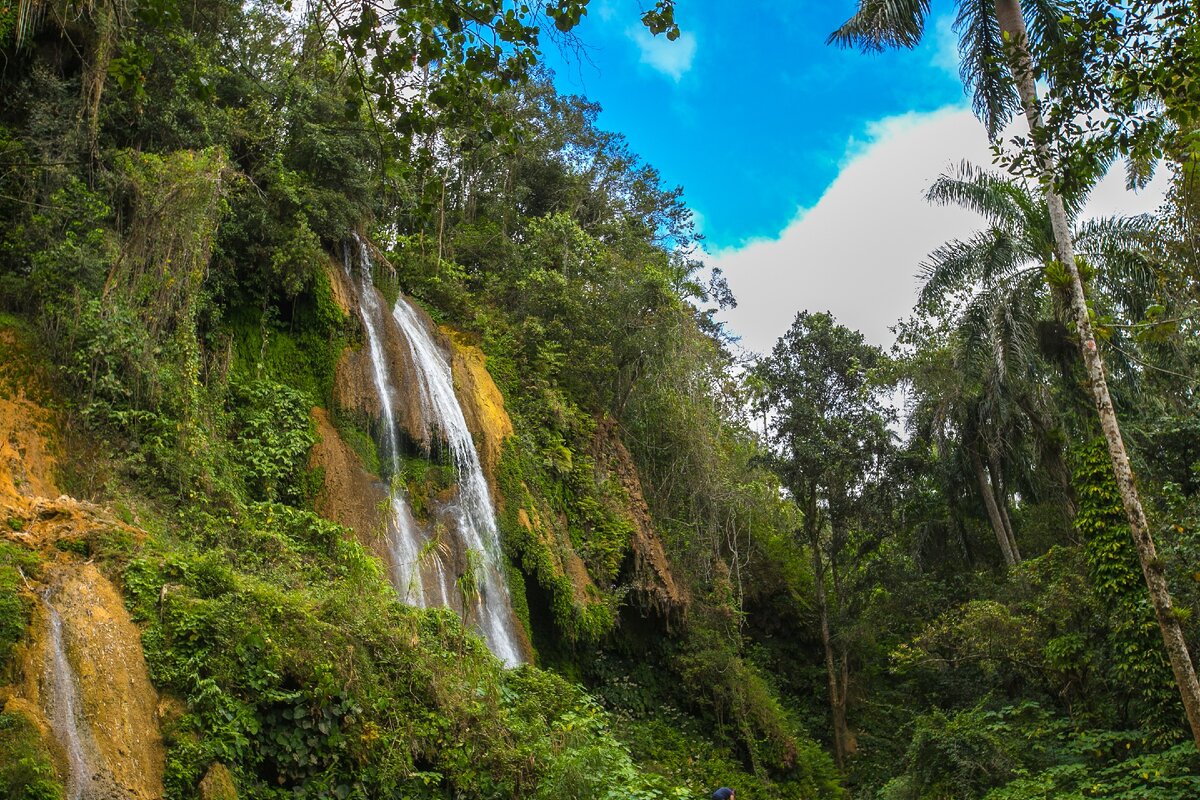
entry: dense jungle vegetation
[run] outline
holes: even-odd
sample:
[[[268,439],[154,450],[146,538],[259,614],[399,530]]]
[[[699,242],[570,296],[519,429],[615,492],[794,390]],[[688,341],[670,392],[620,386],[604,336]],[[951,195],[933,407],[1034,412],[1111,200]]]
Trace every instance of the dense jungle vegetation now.
[[[1004,3],[960,3],[964,79],[991,134],[1028,106],[1005,64],[1022,63],[1040,79],[1042,126],[997,148],[997,166],[966,165],[935,180],[928,199],[978,211],[979,233],[896,270],[922,271],[921,300],[886,353],[824,313],[801,312],[770,354],[746,354],[715,319],[734,300],[720,273],[704,268],[690,210],[618,134],[598,129],[596,105],[557,92],[536,58],[552,37],[586,36],[586,1],[543,4],[426,1],[400,4],[20,0],[0,7],[0,389],[53,407],[63,491],[111,509],[144,537],[113,527],[69,546],[115,582],[139,625],[153,684],[178,707],[164,718],[167,796],[199,797],[201,779],[223,764],[239,797],[688,798],[733,785],[739,798],[1189,798],[1200,796],[1200,759],[1148,590],[1079,345],[1097,344],[1157,555],[1149,567],[1172,591],[1171,621],[1193,653],[1200,644],[1200,252],[1200,39],[1194,2],[1032,0],[1025,50],[1004,26]],[[401,291],[482,349],[515,428],[497,466],[501,530],[515,606],[536,651],[536,664],[505,671],[452,612],[400,605],[376,558],[315,509],[324,478],[308,457],[318,436],[310,409],[325,408],[371,472],[381,467],[368,422],[337,410],[335,366],[364,334],[335,301],[329,277],[354,231],[381,251],[375,282],[393,299]],[[61,798],[64,789],[38,732],[18,712],[0,712],[0,795]],[[1087,189],[1115,162],[1138,184],[1153,166],[1171,171],[1173,190],[1154,217],[1082,221]],[[0,666],[27,634],[33,601],[22,588],[49,557],[0,538]],[[865,0],[833,42],[867,49],[915,44],[928,4]],[[614,475],[630,458],[677,588],[667,596],[637,578],[628,491]],[[403,468],[415,499],[445,487],[444,465],[413,454]],[[580,555],[589,582],[582,596],[548,543],[557,537]],[[653,32],[678,37],[673,3],[661,2],[642,17]],[[1074,251],[1067,264],[1052,200],[1065,210]],[[519,518],[533,508],[550,533]]]

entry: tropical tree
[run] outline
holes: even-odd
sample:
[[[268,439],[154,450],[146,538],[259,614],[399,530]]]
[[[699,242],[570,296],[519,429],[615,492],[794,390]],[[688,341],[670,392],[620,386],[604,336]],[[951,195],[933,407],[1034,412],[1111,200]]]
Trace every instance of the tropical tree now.
[[[952,330],[936,358],[947,363],[948,368],[940,371],[940,381],[934,385],[925,384],[932,376],[916,370],[909,377],[917,391],[917,401],[909,411],[908,420],[909,430],[922,440],[935,444],[941,457],[952,462],[951,475],[943,476],[956,482],[959,475],[972,475],[1005,565],[1012,568],[1022,560],[1009,512],[1009,485],[1005,478],[1008,464],[1024,465],[1027,461],[1017,456],[1024,442],[1027,427],[998,377],[995,363],[971,348],[959,330]]]
[[[858,516],[874,476],[879,474],[892,445],[888,424],[892,416],[871,373],[885,360],[881,351],[865,342],[861,333],[837,324],[831,314],[801,312],[773,349],[756,367],[756,378],[763,387],[771,429],[772,461],[804,516],[802,531],[811,554],[820,631],[826,669],[836,762],[842,768],[853,745],[846,718],[849,677],[849,659],[845,641],[831,625],[844,617],[847,600],[845,564],[853,520]],[[832,593],[825,582],[831,577]]]
[[[1017,108],[1023,112],[1029,128],[1036,175],[1051,225],[1054,258],[1063,272],[1074,326],[1099,420],[1152,603],[1196,745],[1200,750],[1200,685],[1166,579],[1166,568],[1156,551],[1113,404],[1074,247],[1066,203],[1059,189],[1062,177],[1041,110],[1036,82],[1035,49],[1059,39],[1062,7],[1057,0],[1029,0],[1025,9],[1019,0],[995,0],[991,3],[960,0],[955,28],[960,37],[961,75],[971,89],[975,109],[994,139]],[[913,47],[920,41],[930,6],[929,0],[859,0],[857,12],[829,37],[831,42],[875,52],[888,47]]]
[[[1069,409],[1077,391],[1071,366],[1060,357],[1066,349],[1064,323],[1070,309],[1062,272],[1053,254],[1052,231],[1045,207],[1023,183],[963,163],[954,174],[942,174],[929,190],[926,199],[939,204],[954,204],[979,213],[989,225],[965,240],[953,240],[935,250],[922,266],[921,306],[930,312],[953,305],[950,315],[956,376],[981,386],[984,395],[971,400],[978,404],[988,399],[992,417],[1005,418],[1011,415],[995,404],[1006,403],[1009,412],[1025,416],[1025,427],[1036,441],[1039,460],[1060,494],[1068,519],[1078,511],[1069,472],[1063,456],[1063,436],[1060,423],[1062,397]],[[1093,272],[1092,284],[1108,313],[1129,320],[1141,320],[1155,303],[1158,288],[1145,244],[1152,228],[1148,217],[1092,219],[1074,227],[1075,246]],[[1137,346],[1126,328],[1114,327],[1107,334],[1117,354],[1132,353]],[[1082,193],[1068,204],[1072,220],[1083,210]],[[962,392],[954,391],[938,401],[943,405],[963,401]],[[991,441],[1001,444],[1014,441],[1012,429]],[[1122,369],[1131,384],[1136,370]]]

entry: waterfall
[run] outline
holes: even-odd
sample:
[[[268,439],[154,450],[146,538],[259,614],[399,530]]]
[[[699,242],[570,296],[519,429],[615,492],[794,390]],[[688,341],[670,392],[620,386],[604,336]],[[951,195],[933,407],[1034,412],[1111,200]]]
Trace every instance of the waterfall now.
[[[372,365],[374,385],[380,401],[383,429],[381,444],[396,476],[401,470],[400,439],[393,403],[398,384],[390,373],[384,339],[389,324],[397,327],[408,345],[414,374],[402,377],[417,384],[425,431],[411,431],[429,442],[446,441],[457,476],[457,494],[441,512],[448,516],[448,532],[457,536],[467,564],[458,580],[463,592],[463,615],[483,636],[492,652],[510,667],[524,662],[503,569],[497,524],[486,478],[461,406],[454,391],[450,362],[423,320],[403,297],[399,299],[390,317],[384,313],[377,290],[371,282],[371,257],[365,242],[356,235],[346,245],[344,268],[356,287]],[[393,582],[404,601],[423,607],[435,605],[450,606],[454,579],[448,575],[431,534],[421,529],[412,514],[399,481],[393,480],[389,495],[388,543],[396,568]]]
[[[416,369],[422,407],[427,421],[438,429],[427,432],[431,437],[439,433],[446,438],[458,476],[458,493],[451,510],[468,551],[478,558],[477,565],[468,560],[467,570],[474,570],[476,590],[472,605],[477,617],[476,621],[493,652],[507,664],[514,665],[522,662],[516,635],[510,597],[502,570],[503,559],[500,550],[499,533],[487,483],[473,439],[454,389],[450,363],[410,304],[400,296],[392,312],[408,342]]]
[[[401,470],[398,432],[393,407],[393,383],[389,372],[382,335],[386,319],[370,274],[370,258],[365,243],[356,235],[346,247],[343,265],[348,277],[357,285],[360,315],[366,332],[375,388],[380,401],[383,428],[382,441],[383,457],[389,460],[393,479],[389,488],[389,513],[386,536],[394,567],[392,581],[402,599],[414,605],[425,606],[427,601],[422,573],[421,555],[424,543],[396,477]],[[434,568],[439,574],[438,585],[442,585],[440,562],[434,554]],[[359,269],[353,269],[356,255]],[[440,598],[444,604],[446,599],[443,591]]]
[[[371,355],[371,370],[383,420],[383,455],[391,466],[392,481],[388,491],[388,515],[386,538],[394,569],[392,583],[404,601],[424,608],[430,602],[421,573],[425,565],[433,572],[432,588],[436,596],[432,601],[444,605],[450,602],[445,590],[446,580],[442,563],[435,552],[427,559],[422,559],[426,538],[420,531],[404,497],[404,491],[397,477],[401,472],[400,443],[395,412],[392,408],[392,381],[384,349],[383,334],[386,318],[376,289],[371,281],[371,256],[364,241],[355,233],[353,240],[360,267],[358,277],[359,310],[367,337],[367,348]],[[348,244],[342,264],[351,282],[355,281],[352,251]]]
[[[81,703],[77,682],[66,656],[63,642],[62,621],[58,611],[50,604],[48,589],[42,599],[48,614],[49,624],[49,653],[44,669],[43,690],[45,694],[45,704],[52,730],[59,741],[67,758],[69,770],[66,783],[66,800],[82,800],[85,796],[86,780],[94,773],[89,764],[84,739],[86,734],[80,731]]]

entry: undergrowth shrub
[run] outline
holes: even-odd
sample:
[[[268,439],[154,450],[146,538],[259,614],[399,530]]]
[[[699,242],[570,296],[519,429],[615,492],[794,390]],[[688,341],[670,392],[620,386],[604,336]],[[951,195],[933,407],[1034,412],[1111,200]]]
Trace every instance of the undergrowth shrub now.
[[[36,577],[39,563],[38,557],[25,549],[0,540],[0,674],[5,669],[14,648],[24,636],[31,617],[33,602],[27,592],[23,592],[27,578]],[[14,518],[5,522],[6,526],[13,527],[8,523],[15,522],[20,526],[21,521]]]
[[[17,800],[62,800],[65,796],[64,788],[58,779],[49,753],[34,723],[20,713],[6,712],[0,714],[0,796]]]
[[[252,497],[263,500],[303,501],[311,493],[304,481],[309,450],[316,441],[316,432],[309,413],[311,402],[296,389],[264,379],[231,385],[229,398],[233,429],[234,452]]]
[[[935,709],[916,718],[910,731],[911,740],[901,773],[878,792],[881,800],[938,800],[948,798],[999,800],[1033,800],[1037,798],[1144,798],[1156,800],[1180,800],[1195,796],[1200,787],[1200,758],[1190,743],[1163,748],[1152,733],[1079,728],[1036,704],[988,708],[983,704],[951,714]]]
[[[641,772],[610,730],[611,720],[578,686],[530,667],[507,671],[449,609],[421,610],[401,605],[377,562],[338,526],[287,505],[262,503],[225,515],[193,513],[171,534],[128,549],[103,546],[105,564],[118,572],[136,618],[146,626],[143,641],[152,675],[159,688],[183,700],[187,710],[166,727],[168,792],[189,797],[209,764],[218,760],[231,768],[243,797],[480,797],[678,797],[668,781]]]

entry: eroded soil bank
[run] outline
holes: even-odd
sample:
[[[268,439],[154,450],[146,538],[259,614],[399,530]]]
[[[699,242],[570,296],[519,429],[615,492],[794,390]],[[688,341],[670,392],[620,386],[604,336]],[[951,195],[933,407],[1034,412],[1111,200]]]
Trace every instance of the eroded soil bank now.
[[[158,724],[159,698],[149,678],[138,627],[132,622],[118,589],[91,563],[80,558],[89,536],[99,531],[118,531],[136,538],[142,534],[119,521],[109,510],[60,493],[55,478],[55,421],[52,413],[10,383],[0,402],[0,518],[0,539],[36,554],[39,566],[35,574],[22,573],[22,592],[32,612],[25,637],[16,648],[0,694],[0,707],[6,713],[25,717],[37,731],[69,798],[132,798],[148,800],[163,797],[164,750]]]

